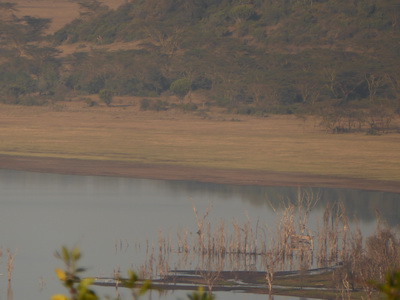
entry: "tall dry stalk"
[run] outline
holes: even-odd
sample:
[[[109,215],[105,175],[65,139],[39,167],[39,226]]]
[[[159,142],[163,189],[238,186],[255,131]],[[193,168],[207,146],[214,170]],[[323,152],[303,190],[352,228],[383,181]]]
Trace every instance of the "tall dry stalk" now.
[[[292,248],[290,244],[290,237],[295,234],[296,230],[295,229],[295,216],[294,214],[295,208],[292,204],[288,204],[284,209],[282,213],[278,227],[278,246],[282,255],[283,262],[287,258],[293,258],[293,253]]]
[[[188,238],[189,232],[187,229],[182,231],[181,229],[178,229],[177,233],[178,241],[178,253],[189,253],[190,251],[189,243]]]
[[[7,254],[8,260],[7,265],[8,277],[8,281],[10,284],[12,280],[12,276],[14,268],[15,253],[12,253],[10,249],[7,249]]]
[[[15,299],[13,297],[13,289],[11,283],[11,282],[8,283],[7,292],[7,300],[11,300]]]
[[[207,242],[206,253],[208,254],[212,254],[214,248],[213,243],[214,240],[213,237],[211,229],[211,224],[209,221],[206,225],[206,232]]]
[[[205,221],[208,216],[210,212],[212,207],[212,203],[210,203],[206,210],[205,214],[203,216],[199,216],[197,209],[193,203],[193,208],[196,218],[196,220],[198,228],[197,235],[198,233],[198,239],[200,247],[200,251],[203,253],[207,252],[206,251],[205,242]]]
[[[244,252],[242,248],[242,229],[239,224],[236,220],[234,220],[232,226],[233,224],[234,232],[233,247],[231,251],[231,252],[239,254]]]
[[[156,270],[156,274],[162,277],[168,275],[169,271],[170,271],[169,260],[169,256],[166,256],[162,254],[164,253],[159,253],[157,263]]]
[[[115,282],[116,295],[117,299],[120,299],[119,285],[121,278],[121,270],[119,266],[118,268],[113,270],[113,278]]]
[[[221,255],[226,255],[227,248],[226,247],[226,238],[225,225],[224,221],[221,221],[220,225],[216,233],[216,241],[217,253]]]
[[[339,237],[338,228],[339,224],[338,220],[337,215],[332,217],[332,221],[328,236],[329,238],[329,247],[328,251],[329,255],[328,258],[329,262],[332,262],[337,261],[338,256],[338,252],[339,242],[338,244]]]
[[[246,213],[247,222],[246,222],[243,227],[244,233],[245,242],[244,240],[245,253],[249,255],[255,255],[257,254],[258,242],[257,232],[258,228],[258,221],[256,222],[255,231],[253,229],[252,222],[249,216]]]
[[[341,291],[342,295],[342,299],[350,300],[351,298],[351,287],[350,283],[348,279],[348,274],[346,274],[343,279],[342,282],[342,287]]]
[[[145,278],[153,278],[154,274],[154,265],[156,260],[155,259],[155,250],[153,246],[151,249],[151,251],[149,251],[149,247],[147,247],[146,256],[147,254],[148,259],[140,266],[139,271],[140,277]]]
[[[339,202],[339,206],[341,213],[340,218],[341,216],[342,237],[341,246],[342,244],[341,251],[339,257],[340,261],[345,261],[349,259],[350,252],[349,249],[348,245],[349,243],[348,238],[349,240],[350,227],[346,209],[343,201]]]
[[[322,229],[319,230],[318,235],[318,242],[317,261],[319,266],[325,267],[333,263],[338,263],[345,260],[350,255],[349,242],[349,238],[350,227],[344,203],[341,201],[333,204],[328,203],[323,214],[323,224]]]
[[[300,189],[300,187],[297,191],[297,200],[298,214],[299,234],[304,235],[310,235],[308,227],[309,220],[309,216],[312,210],[317,204],[321,198],[320,194],[309,189]]]
[[[267,282],[269,293],[269,295],[272,295],[273,287],[274,276],[277,270],[278,265],[282,258],[281,254],[278,252],[280,251],[275,245],[275,243],[272,239],[270,242],[270,247],[263,256],[263,262],[265,269],[266,273],[265,278]]]
[[[329,203],[328,203],[325,208],[323,216],[323,222],[322,229],[319,230],[318,239],[318,244],[317,259],[318,265],[323,267],[327,266],[328,257],[327,252],[328,254],[329,232],[329,223],[331,207]]]
[[[345,277],[348,282],[353,290],[355,290],[357,282],[356,281],[356,270],[361,266],[364,254],[363,240],[363,236],[359,227],[357,227],[351,235],[349,241],[349,259],[343,263],[343,267],[341,273],[346,274],[339,279],[341,279]]]

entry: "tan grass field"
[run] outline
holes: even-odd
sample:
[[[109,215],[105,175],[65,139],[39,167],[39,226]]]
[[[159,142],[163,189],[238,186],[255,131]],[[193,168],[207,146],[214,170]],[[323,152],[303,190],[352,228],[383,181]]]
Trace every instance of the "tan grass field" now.
[[[52,18],[52,23],[48,31],[50,33],[54,32],[59,29],[63,26],[79,16],[79,8],[78,4],[68,0],[10,0],[8,1],[17,4],[17,10],[16,14],[21,17],[27,15],[35,17],[48,18]],[[101,2],[109,7],[114,9],[116,8],[125,2],[125,0],[102,0]]]
[[[271,116],[267,118],[250,118],[238,116],[215,115],[208,119],[176,111],[156,112],[140,112],[137,105],[130,107],[100,107],[89,108],[82,102],[67,102],[54,108],[42,107],[0,106],[0,155],[64,158],[113,161],[235,170],[252,170],[369,179],[400,182],[400,134],[392,133],[379,136],[369,136],[364,133],[344,134],[329,134],[316,125],[318,121],[310,118],[305,120],[290,116]]]

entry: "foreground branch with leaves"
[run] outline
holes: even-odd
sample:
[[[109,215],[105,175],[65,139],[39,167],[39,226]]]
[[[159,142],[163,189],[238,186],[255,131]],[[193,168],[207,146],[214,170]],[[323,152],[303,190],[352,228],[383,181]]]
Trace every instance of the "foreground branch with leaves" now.
[[[82,278],[78,275],[85,271],[85,268],[78,267],[78,262],[82,256],[80,250],[77,248],[69,249],[63,245],[61,251],[56,251],[55,257],[63,261],[65,269],[57,268],[55,271],[57,276],[67,290],[69,295],[61,294],[56,294],[51,297],[51,300],[99,300],[101,299],[91,287],[95,281],[95,279],[90,277]],[[132,299],[137,300],[141,296],[145,294],[152,289],[152,284],[150,280],[140,280],[136,273],[129,269],[127,279],[119,279],[120,283],[119,286],[129,288],[132,294]],[[203,287],[199,287],[198,291],[188,294],[188,300],[214,300],[213,296],[205,292]],[[120,299],[118,296],[116,299]]]

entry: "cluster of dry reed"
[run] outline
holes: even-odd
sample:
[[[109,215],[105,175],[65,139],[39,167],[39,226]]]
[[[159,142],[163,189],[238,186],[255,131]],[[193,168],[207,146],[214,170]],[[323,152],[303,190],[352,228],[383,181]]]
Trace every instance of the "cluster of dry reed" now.
[[[340,268],[337,268],[334,273],[334,280],[339,288],[343,289],[347,292],[358,290],[362,290],[366,292],[367,298],[370,299],[374,291],[374,285],[371,285],[371,281],[379,282],[383,282],[388,274],[400,270],[400,239],[398,233],[382,223],[378,223],[375,233],[367,238],[363,237],[359,229],[351,233],[347,244],[346,248],[341,251],[342,260],[340,264]]]
[[[7,300],[13,300],[13,293],[12,284],[12,279],[14,267],[14,262],[16,253],[14,253],[9,249],[7,249],[7,275],[8,279],[7,294]],[[0,263],[1,265],[3,254],[3,250],[4,249],[0,248]],[[0,275],[4,275],[2,274],[0,274]]]
[[[299,190],[296,203],[282,204],[281,208],[274,208],[279,217],[275,230],[271,230],[265,225],[260,225],[260,220],[254,224],[249,220],[242,224],[234,220],[229,229],[223,220],[215,227],[207,218],[211,210],[211,205],[202,216],[194,205],[198,232],[192,235],[188,229],[178,229],[176,238],[166,237],[160,231],[157,246],[147,246],[147,261],[141,267],[141,276],[145,278],[163,277],[172,271],[185,269],[196,270],[208,284],[210,291],[222,270],[251,271],[265,271],[268,290],[272,293],[274,274],[278,271],[296,270],[305,271],[315,267],[326,268],[333,271],[336,288],[343,290],[343,296],[354,290],[364,290],[371,297],[372,289],[368,281],[372,279],[379,281],[384,279],[386,273],[395,268],[400,268],[400,239],[393,230],[379,222],[375,234],[364,240],[359,228],[351,230],[344,203],[327,204],[322,221],[317,230],[311,230],[309,226],[310,213],[319,200],[320,196],[306,190]]]

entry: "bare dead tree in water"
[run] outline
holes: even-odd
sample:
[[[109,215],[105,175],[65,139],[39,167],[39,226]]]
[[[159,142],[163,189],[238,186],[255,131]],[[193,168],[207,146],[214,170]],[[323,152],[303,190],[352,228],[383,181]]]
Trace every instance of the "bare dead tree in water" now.
[[[320,266],[324,267],[334,263],[338,263],[347,259],[350,255],[349,240],[350,227],[344,203],[342,201],[332,204],[328,202],[323,215],[323,224],[321,229],[319,229],[318,236],[318,242],[317,261]]]
[[[342,238],[341,245],[342,245],[340,255],[340,261],[344,261],[349,259],[349,253],[348,246],[349,242],[348,242],[350,230],[349,219],[348,221],[347,213],[344,202],[342,200],[339,204],[340,217],[341,225],[341,234]]]
[[[294,212],[295,208],[292,204],[288,204],[284,209],[281,215],[280,220],[278,227],[278,248],[280,249],[279,253],[281,253],[283,262],[286,258],[293,259],[293,253],[292,248],[290,244],[290,237],[296,234],[295,225],[295,217]]]
[[[205,241],[205,221],[209,214],[211,210],[212,206],[212,204],[210,203],[206,210],[205,214],[203,216],[199,216],[199,214],[196,207],[193,204],[193,208],[196,218],[196,220],[198,228],[197,235],[198,233],[198,239],[200,247],[200,251],[204,253],[206,252]]]
[[[190,251],[189,243],[188,238],[189,232],[187,229],[183,230],[184,231],[178,229],[177,233],[178,241],[178,253],[184,253],[188,254]]]
[[[14,268],[15,253],[12,253],[10,249],[7,249],[7,253],[8,261],[7,263],[8,279],[9,284],[12,280],[12,275]]]
[[[267,251],[263,257],[263,261],[266,273],[265,277],[267,282],[270,297],[272,294],[274,277],[276,270],[277,272],[277,267],[282,257],[280,253],[279,254],[280,249],[273,244],[275,244],[273,240],[270,241],[271,246]]]
[[[113,278],[115,282],[115,286],[117,299],[120,299],[119,284],[120,284],[121,276],[121,270],[119,266],[117,269],[114,269],[113,274]]]
[[[15,253],[12,253],[10,249],[7,249],[7,254],[8,260],[7,264],[8,278],[7,298],[7,300],[13,300],[13,291],[11,281],[12,283],[12,275],[14,268]]]
[[[310,235],[308,228],[309,216],[311,212],[320,200],[321,196],[320,194],[311,190],[307,189],[301,189],[299,188],[297,192],[298,219],[299,229],[299,234],[306,235]]]
[[[329,203],[328,203],[325,208],[323,216],[323,222],[322,229],[319,230],[318,239],[318,244],[317,261],[319,266],[323,266],[323,267],[327,265],[327,257],[329,238],[328,239],[329,229],[329,223],[330,213],[331,207]]]
[[[281,214],[280,221],[277,229],[279,253],[282,255],[282,263],[284,263],[286,259],[291,265],[296,255],[299,251],[308,251],[312,254],[314,246],[314,239],[308,227],[309,217],[310,213],[320,199],[320,195],[310,190],[303,190],[299,189],[297,193],[297,209],[292,203],[284,204]],[[313,256],[308,254],[308,258]]]

